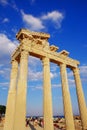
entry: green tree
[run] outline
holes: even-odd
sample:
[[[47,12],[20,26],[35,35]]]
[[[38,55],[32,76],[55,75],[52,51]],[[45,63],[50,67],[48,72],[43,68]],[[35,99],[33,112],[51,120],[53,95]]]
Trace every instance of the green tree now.
[[[6,106],[2,105],[0,105],[0,115],[5,114],[6,108]]]

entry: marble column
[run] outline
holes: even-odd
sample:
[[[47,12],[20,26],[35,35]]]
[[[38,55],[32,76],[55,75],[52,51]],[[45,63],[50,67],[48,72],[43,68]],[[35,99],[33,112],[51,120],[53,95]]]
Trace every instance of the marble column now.
[[[18,67],[18,63],[15,59],[13,62],[12,60],[12,66],[10,80],[10,85],[9,90],[7,103],[6,107],[5,122],[4,126],[4,130],[13,130],[14,119],[15,109],[16,94],[16,89],[17,81]]]
[[[21,53],[20,62],[20,70],[18,82],[17,95],[16,102],[15,117],[14,126],[14,130],[25,130],[25,126],[26,112],[26,96],[27,84],[27,80],[28,66],[28,52],[23,50]]]
[[[87,110],[85,101],[83,92],[82,87],[80,76],[79,72],[79,68],[75,68],[71,69],[73,70],[76,86],[76,89],[78,101],[80,114],[82,123],[82,128],[83,130],[87,130]]]
[[[66,69],[66,65],[64,64],[60,64],[60,72],[61,76],[62,88],[63,100],[64,108],[64,112],[66,124],[66,130],[75,130],[74,123],[73,115],[71,102],[69,89],[68,85],[67,74]]]
[[[44,89],[43,87],[44,91],[43,96],[44,102],[43,100],[44,105],[43,103],[44,115],[44,130],[54,130],[53,125],[53,117],[52,106],[52,102],[51,87],[50,72],[50,65],[49,58],[46,58],[46,57],[42,59],[43,65],[43,83]]]

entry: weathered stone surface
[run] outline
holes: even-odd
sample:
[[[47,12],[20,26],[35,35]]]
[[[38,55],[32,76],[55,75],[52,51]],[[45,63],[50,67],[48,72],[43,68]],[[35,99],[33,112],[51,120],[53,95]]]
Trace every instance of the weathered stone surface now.
[[[60,70],[61,78],[62,86],[63,100],[64,108],[64,112],[66,123],[66,130],[75,130],[73,116],[71,103],[70,94],[69,90],[67,77],[66,66],[65,64],[61,64],[60,66]]]
[[[28,62],[28,56],[30,55],[41,59],[43,63],[43,73],[44,77],[43,81],[44,87],[44,96],[43,94],[44,100],[44,126],[44,130],[53,130],[53,122],[52,115],[53,117],[52,106],[52,99],[51,90],[50,71],[50,62],[52,62],[60,66],[60,71],[62,84],[63,100],[64,106],[64,110],[66,126],[66,130],[75,130],[74,125],[72,109],[71,103],[69,90],[68,85],[66,69],[68,67],[72,69],[73,70],[76,84],[76,87],[79,105],[80,112],[83,130],[87,130],[87,110],[82,89],[81,82],[78,69],[79,61],[73,59],[69,57],[69,52],[65,51],[67,50],[60,51],[62,52],[57,52],[58,47],[54,46],[56,45],[52,45],[50,46],[48,42],[48,37],[49,39],[50,35],[45,33],[33,32],[30,31],[22,28],[16,36],[20,43],[19,45],[13,53],[11,57],[12,65],[11,75],[10,82],[10,87],[8,95],[7,107],[5,121],[4,130],[25,130],[25,126],[26,108],[26,100],[27,82]],[[18,72],[18,63],[20,64],[19,69],[19,75]],[[17,83],[17,77],[18,79],[18,86]]]

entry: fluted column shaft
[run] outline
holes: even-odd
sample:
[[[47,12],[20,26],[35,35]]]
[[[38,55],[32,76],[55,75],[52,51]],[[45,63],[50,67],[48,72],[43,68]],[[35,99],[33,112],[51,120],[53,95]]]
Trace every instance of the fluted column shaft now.
[[[17,81],[18,67],[18,63],[15,59],[13,62],[12,60],[12,66],[10,80],[10,86],[9,90],[7,103],[6,107],[5,122],[4,126],[4,130],[13,130],[14,119],[15,109],[16,94],[16,89]]]
[[[61,64],[60,67],[61,80],[62,84],[62,91],[63,97],[64,111],[65,118],[66,124],[66,130],[75,130],[73,116],[72,107],[71,102],[69,89],[68,84],[67,78],[66,65],[65,64]]]
[[[43,97],[44,99],[44,130],[53,130],[54,129],[53,126],[53,117],[52,106],[52,102],[51,87],[50,72],[50,65],[49,58],[44,58],[42,59],[43,63],[43,78],[44,78],[43,82],[44,88],[43,87],[44,91]]]
[[[80,76],[79,72],[79,68],[74,68],[73,71],[76,85],[76,89],[78,101],[80,114],[82,123],[83,130],[87,130],[87,110],[85,101],[83,92],[82,87]]]
[[[16,104],[15,117],[14,126],[14,130],[25,130],[25,124],[26,110],[26,97],[27,83],[27,79],[28,65],[28,52],[27,51],[23,51],[21,52],[20,65],[20,70],[18,82],[17,96],[16,100]]]

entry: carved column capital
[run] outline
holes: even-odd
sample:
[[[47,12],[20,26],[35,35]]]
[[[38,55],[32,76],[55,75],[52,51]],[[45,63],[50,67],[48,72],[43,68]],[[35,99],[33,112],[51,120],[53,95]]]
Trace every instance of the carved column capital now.
[[[62,63],[61,62],[60,67],[62,66],[62,68],[65,68],[66,66],[66,64]]]
[[[62,76],[66,77],[63,75],[65,75],[65,73],[67,78],[66,68],[66,64],[62,63],[64,64],[60,64],[60,72]]]
[[[61,62],[60,66],[63,70],[64,69],[66,68],[66,64],[62,63]]]
[[[21,53],[21,59],[23,59],[27,60],[29,53],[28,51],[24,50],[22,50]]]
[[[76,75],[80,73],[79,71],[81,70],[77,67],[78,68],[72,68],[73,74]]]
[[[18,64],[18,61],[16,60],[12,60],[11,65],[12,63],[12,68],[17,68]]]
[[[49,63],[50,59],[47,57],[46,57],[42,58],[43,67],[44,66],[49,65]]]

